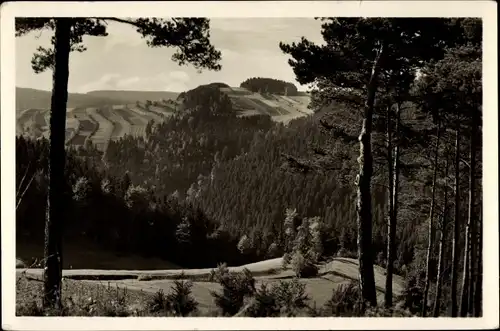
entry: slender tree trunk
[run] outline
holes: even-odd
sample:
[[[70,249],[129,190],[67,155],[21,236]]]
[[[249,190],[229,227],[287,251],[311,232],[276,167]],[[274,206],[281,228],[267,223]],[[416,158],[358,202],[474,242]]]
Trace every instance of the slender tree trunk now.
[[[458,311],[457,289],[458,277],[458,268],[459,260],[458,247],[460,231],[460,187],[459,189],[460,181],[459,179],[460,175],[460,129],[460,125],[461,124],[457,123],[456,133],[455,150],[455,209],[454,228],[453,239],[452,258],[451,301],[452,310],[451,313],[452,317],[457,317]]]
[[[476,138],[478,126],[477,121],[477,115],[473,112],[472,121],[472,128],[470,136],[470,157],[469,190],[469,215],[468,215],[470,227],[470,236],[471,242],[469,258],[470,259],[469,266],[469,282],[467,303],[468,311],[472,317],[473,316],[474,310],[474,294],[478,276],[477,269],[478,264],[477,251],[478,247],[477,224],[477,215],[475,207],[475,202],[476,196],[475,191],[476,187],[475,183],[476,161],[476,156],[477,142]]]
[[[396,254],[395,252],[396,246],[396,231],[398,211],[399,178],[400,170],[400,151],[399,136],[401,116],[401,107],[399,103],[396,104],[396,114],[395,141],[393,142],[394,146],[392,170],[392,175],[390,187],[392,191],[391,198],[392,196],[392,211],[389,216],[388,233],[388,255],[387,264],[389,267],[386,278],[386,304],[392,305],[392,289],[393,267]]]
[[[469,213],[466,227],[464,255],[463,272],[462,286],[460,308],[460,317],[466,317],[469,311],[469,294],[470,286],[473,285],[471,265],[472,265],[471,253],[474,240],[472,236],[472,232],[474,209],[474,177],[473,167],[472,162],[474,149],[473,144],[473,134],[471,134],[470,150],[471,162],[469,169]]]
[[[383,51],[383,45],[381,45],[373,65],[371,77],[367,87],[367,100],[365,106],[365,113],[361,132],[359,137],[360,147],[360,155],[358,159],[359,167],[359,173],[357,177],[357,214],[358,236],[357,240],[358,248],[359,271],[360,285],[363,301],[369,303],[373,306],[377,305],[376,291],[373,264],[372,227],[371,192],[371,180],[373,172],[373,159],[371,147],[371,139],[374,103],[377,86],[377,79],[380,69],[380,62]]]
[[[444,203],[441,226],[440,233],[439,251],[438,264],[438,268],[436,284],[436,291],[433,310],[433,317],[438,317],[440,312],[441,297],[442,291],[442,285],[444,274],[444,260],[446,237],[446,230],[448,223],[448,182],[449,160],[446,156],[445,180],[444,193]]]
[[[50,132],[49,184],[45,230],[45,243],[44,294],[43,307],[61,309],[62,247],[62,238],[63,216],[65,205],[63,200],[65,181],[64,175],[65,163],[65,139],[66,109],[68,94],[67,90],[69,73],[69,62],[71,18],[57,18],[55,28],[55,63],[53,71],[53,83],[51,103]]]
[[[483,285],[482,287],[483,279],[483,220],[482,207],[479,203],[479,208],[477,228],[477,237],[478,243],[477,248],[477,255],[476,257],[478,261],[477,270],[477,276],[476,285],[474,291],[474,317],[482,317],[482,293]]]
[[[391,227],[392,227],[392,233],[393,251],[395,248],[395,236],[397,221],[398,213],[398,209],[399,187],[400,165],[400,146],[399,139],[400,141],[399,133],[400,135],[401,114],[401,106],[398,102],[396,110],[396,126],[395,131],[396,139],[394,150],[394,156],[393,181],[393,186],[392,184],[393,192],[393,211]]]
[[[389,207],[387,221],[388,219],[387,228],[387,253],[386,272],[385,295],[385,307],[390,308],[392,305],[392,295],[393,269],[394,259],[393,240],[390,239],[393,237],[393,231],[392,227],[393,221],[393,162],[392,152],[393,153],[391,125],[391,110],[389,106],[387,113],[387,151],[388,173],[388,189]]]
[[[434,239],[434,219],[435,203],[436,185],[438,166],[439,147],[440,139],[440,123],[438,123],[437,131],[436,136],[437,136],[436,143],[433,168],[434,167],[432,186],[431,202],[430,209],[429,221],[428,234],[428,245],[426,263],[426,277],[423,297],[422,312],[422,317],[426,317],[427,307],[428,295],[430,284],[430,271],[432,255]]]

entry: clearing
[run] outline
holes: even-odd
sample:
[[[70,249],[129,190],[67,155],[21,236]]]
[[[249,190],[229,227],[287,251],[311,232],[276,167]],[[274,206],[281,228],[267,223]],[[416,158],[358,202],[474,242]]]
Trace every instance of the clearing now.
[[[140,291],[153,294],[162,288],[167,294],[176,279],[189,279],[193,281],[193,295],[202,308],[216,308],[210,291],[219,291],[221,288],[219,284],[209,281],[211,269],[181,269],[159,270],[117,270],[75,269],[63,271],[63,276],[69,280],[93,284],[106,284],[134,291]],[[311,298],[311,302],[316,302],[318,307],[322,306],[331,296],[333,288],[357,279],[358,275],[358,261],[350,258],[335,258],[331,261],[320,265],[318,277],[298,280],[306,285],[306,290]],[[289,280],[293,278],[293,272],[289,269],[284,270],[281,268],[282,258],[277,258],[237,267],[229,267],[230,271],[240,272],[245,268],[249,269],[255,277],[257,288],[262,283],[271,283],[283,280]],[[385,281],[384,269],[375,265],[375,278],[379,301],[383,300]],[[25,273],[28,278],[34,280],[42,280],[43,269],[17,269],[17,274]],[[395,297],[401,296],[404,281],[402,277],[394,274],[393,289]]]

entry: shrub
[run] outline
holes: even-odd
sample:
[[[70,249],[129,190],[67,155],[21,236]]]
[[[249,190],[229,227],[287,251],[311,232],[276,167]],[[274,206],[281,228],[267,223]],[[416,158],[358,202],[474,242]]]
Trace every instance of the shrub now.
[[[406,280],[402,295],[403,299],[403,308],[408,309],[412,313],[416,313],[422,310],[423,295],[423,289],[424,285],[421,276],[413,272],[412,272]]]
[[[255,292],[255,281],[250,271],[246,269],[239,273],[229,272],[227,268],[222,265],[210,276],[222,286],[222,293],[211,292],[211,294],[214,298],[216,305],[221,309],[223,314],[231,316],[235,315],[243,306],[245,298],[252,296]]]
[[[126,288],[121,289],[117,286],[114,288],[108,284],[107,289],[96,298],[88,298],[91,300],[88,300],[89,305],[87,310],[89,314],[94,315],[104,316],[111,317],[125,317],[131,315],[127,307],[127,303],[128,293]]]
[[[285,253],[283,256],[282,263],[282,269],[285,270],[286,270],[291,261],[291,257],[289,253]]]
[[[358,284],[354,282],[349,282],[351,283],[341,285],[333,289],[331,298],[325,303],[324,308],[324,312],[328,315],[339,316],[362,316],[362,309],[360,289]]]
[[[168,311],[168,303],[166,295],[164,293],[163,289],[159,289],[150,299],[147,303],[147,307],[149,312],[152,313],[157,313],[164,312]]]
[[[337,257],[351,258],[355,258],[354,259],[358,257],[357,254],[357,252],[351,251],[348,250],[342,247],[337,251]]]
[[[240,239],[237,245],[238,250],[243,254],[247,254],[251,247],[251,242],[248,236],[247,235],[243,235]]]
[[[186,316],[193,312],[197,310],[198,303],[197,303],[192,296],[192,290],[193,283],[190,281],[184,281],[176,280],[172,288],[172,292],[167,295],[167,305],[173,313],[177,316]]]
[[[16,304],[16,316],[44,316],[44,314],[42,306],[40,300],[35,300],[25,303],[26,302]]]
[[[366,317],[415,317],[409,311],[400,309],[393,309],[381,307],[371,307],[366,309],[366,311],[364,315]]]
[[[277,244],[273,242],[273,244],[272,242],[268,248],[267,253],[267,258],[275,258],[279,257],[280,250],[278,245]]]
[[[272,284],[270,287],[266,284],[261,284],[261,286],[256,292],[249,304],[245,306],[243,314],[250,317],[272,317],[285,316],[289,317],[296,316],[302,312],[306,308],[308,308],[307,302],[309,298],[305,291],[305,284],[300,283],[297,279],[290,281],[282,281]]]
[[[218,265],[216,269],[212,269],[209,278],[209,282],[219,282],[219,279],[225,275],[229,273],[229,270],[226,263],[221,263],[223,264],[218,264]]]
[[[293,256],[291,262],[292,266],[292,270],[294,271],[296,276],[300,278],[307,278],[316,276],[318,273],[318,269],[311,259],[310,260],[308,256],[304,256],[301,252],[296,252]]]
[[[276,300],[280,308],[281,315],[290,316],[294,316],[298,311],[302,309],[307,308],[307,303],[310,299],[307,294],[305,290],[305,284],[301,283],[296,279],[291,280],[293,281],[281,281],[277,284],[273,284],[271,291],[276,298]]]
[[[139,281],[151,281],[153,279],[152,275],[148,274],[142,274],[137,277],[138,282]]]
[[[260,288],[256,292],[252,302],[248,306],[248,307],[244,313],[244,315],[251,317],[275,317],[279,316],[280,310],[278,303],[274,294],[268,287],[267,284],[262,283]]]

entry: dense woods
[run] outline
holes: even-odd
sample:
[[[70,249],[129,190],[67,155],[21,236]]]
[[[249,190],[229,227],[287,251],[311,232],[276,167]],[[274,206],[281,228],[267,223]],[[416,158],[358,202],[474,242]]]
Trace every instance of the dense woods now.
[[[215,267],[219,263],[238,265],[270,258],[301,254],[303,259],[314,259],[315,263],[337,256],[358,257],[362,300],[377,306],[373,269],[375,263],[386,268],[385,307],[393,307],[392,274],[400,274],[407,280],[404,305],[413,313],[425,316],[480,316],[482,312],[482,182],[482,56],[481,21],[473,19],[379,19],[346,18],[325,20],[321,30],[328,46],[317,46],[304,39],[300,43],[280,44],[282,51],[291,56],[290,63],[300,83],[315,83],[311,105],[315,115],[293,120],[286,125],[272,121],[269,116],[237,117],[228,96],[221,91],[222,83],[204,85],[179,95],[182,105],[175,114],[161,123],[149,122],[144,137],[127,137],[110,143],[104,156],[92,146],[66,152],[59,198],[64,221],[64,240],[84,240],[121,253],[159,257],[187,268]],[[30,141],[18,136],[16,140],[17,190],[24,193],[17,209],[17,241],[43,241],[51,157],[47,140]],[[298,90],[293,84],[273,79],[251,78],[239,85],[255,92],[294,95]],[[290,239],[290,235],[306,237],[310,239]],[[307,232],[312,223],[316,232]]]
[[[239,87],[245,88],[253,92],[260,93],[268,93],[272,94],[293,96],[298,94],[297,88],[294,84],[280,80],[269,78],[264,78],[259,77],[255,78],[250,78],[241,83]]]

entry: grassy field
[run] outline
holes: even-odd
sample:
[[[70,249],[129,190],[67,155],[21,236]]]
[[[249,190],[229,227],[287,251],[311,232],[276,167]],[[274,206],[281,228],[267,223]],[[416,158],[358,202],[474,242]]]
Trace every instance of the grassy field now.
[[[170,292],[175,280],[183,279],[192,281],[192,295],[199,305],[199,313],[203,316],[213,315],[217,309],[211,292],[222,290],[219,284],[209,280],[209,276],[212,269],[130,270],[100,270],[90,269],[78,270],[73,269],[63,271],[64,302],[72,307],[80,307],[71,314],[92,315],[88,310],[82,308],[91,303],[97,305],[95,309],[100,311],[97,315],[112,315],[111,302],[122,302],[123,307],[114,308],[120,311],[126,311],[128,315],[144,316],[148,315],[146,310],[148,301],[161,289],[165,294]],[[320,265],[320,272],[316,278],[298,279],[299,283],[304,283],[310,306],[322,307],[332,296],[332,290],[357,279],[358,268],[357,260],[346,258],[336,258],[331,261]],[[42,269],[17,269],[17,295],[16,299],[18,311],[22,313],[33,306],[32,302],[40,302]],[[282,258],[278,258],[238,267],[230,267],[229,271],[240,272],[245,268],[252,272],[258,289],[262,283],[271,284],[283,281],[289,281],[294,278],[292,270],[281,268]],[[379,301],[383,300],[385,277],[382,268],[375,266],[376,283]],[[393,285],[396,298],[400,296],[403,288],[403,278],[395,276]]]

